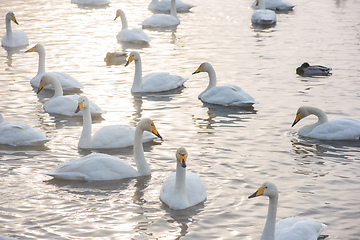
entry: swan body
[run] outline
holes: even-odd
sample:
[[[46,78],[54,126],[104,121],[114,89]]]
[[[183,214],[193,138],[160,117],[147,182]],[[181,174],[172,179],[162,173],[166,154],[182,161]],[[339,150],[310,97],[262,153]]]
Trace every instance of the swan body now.
[[[329,72],[333,69],[330,68],[318,65],[310,66],[309,63],[306,62],[296,69],[296,73],[301,76],[328,76],[332,74],[332,73]]]
[[[227,106],[237,106],[244,107],[251,106],[258,102],[254,100],[252,96],[251,96],[239,87],[234,85],[230,85],[216,86],[216,74],[214,69],[210,63],[204,62],[198,68],[193,74],[201,72],[207,72],[209,76],[209,84],[207,88],[203,92],[199,94],[198,98],[204,102],[220,105]]]
[[[152,120],[145,118],[138,123],[135,133],[134,152],[134,159],[137,167],[137,171],[129,164],[123,160],[110,155],[99,153],[93,153],[75,160],[63,163],[59,165],[51,172],[43,173],[52,176],[56,178],[68,180],[80,180],[91,181],[112,180],[151,175],[151,170],[145,159],[143,150],[142,141],[143,131],[149,131],[161,138]]]
[[[179,148],[176,153],[177,163],[176,172],[170,175],[165,181],[162,186],[160,193],[160,199],[167,205],[174,210],[178,210],[185,209],[205,201],[207,197],[206,188],[199,176],[185,169],[186,167],[186,161],[188,154],[185,148]]]
[[[69,95],[63,96],[63,91],[58,79],[48,73],[42,77],[39,85],[39,89],[37,93],[39,93],[47,86],[51,84],[54,88],[55,93],[53,97],[44,104],[43,107],[45,111],[51,114],[56,114],[68,116],[81,116],[84,114],[81,112],[75,113],[78,103],[79,95]],[[90,101],[90,111],[92,116],[99,116],[105,113],[107,113],[94,103]]]
[[[157,12],[170,12],[171,4],[171,0],[160,0],[162,1],[156,0],[152,0],[149,5],[148,8],[150,11]],[[176,11],[179,12],[189,12],[190,9],[196,6],[194,5],[182,2],[181,0],[176,0]]]
[[[71,0],[71,3],[79,4],[88,5],[93,5],[97,6],[106,5],[110,3],[110,1],[106,0]]]
[[[317,240],[323,230],[326,229],[326,225],[314,219],[309,218],[305,218],[295,217],[283,219],[276,223],[276,219],[278,199],[278,191],[276,187],[273,183],[266,182],[253,194],[248,198],[251,198],[263,195],[269,197],[269,205],[267,218],[266,222],[261,239],[262,240]]]
[[[283,11],[287,11],[291,10],[296,6],[288,2],[280,0],[265,0],[265,3],[266,9],[273,10]],[[255,0],[253,4],[252,5],[253,8],[258,9],[259,7],[259,5],[257,5],[257,1]]]
[[[52,139],[47,138],[44,134],[35,129],[30,127],[27,123],[19,123],[5,122],[1,113],[0,114],[0,144],[15,146],[38,146],[43,145]]]
[[[302,127],[297,133],[301,136],[314,138],[322,140],[360,140],[360,121],[353,118],[347,117],[336,118],[329,121],[325,112],[318,108],[313,107],[302,106],[298,110],[294,121],[292,127],[302,119],[312,114],[318,117],[318,121],[316,123]]]
[[[31,85],[37,88],[39,88],[40,81],[43,76],[47,73],[50,73],[58,79],[64,91],[77,91],[83,88],[83,87],[78,81],[67,74],[62,72],[45,72],[45,48],[40,44],[36,44],[35,46],[24,52],[38,52],[39,56],[39,63],[37,75],[33,78],[30,82]],[[46,88],[49,89],[53,89],[50,85]]]
[[[125,64],[127,60],[127,56],[126,52],[108,52],[105,57],[104,60],[106,63],[106,65],[120,65]]]
[[[1,43],[3,47],[16,47],[25,46],[29,44],[29,40],[28,37],[24,31],[12,31],[11,25],[11,21],[12,21],[18,25],[20,24],[17,21],[13,12],[8,12],[5,17],[6,29],[6,33],[2,39]]]
[[[265,0],[256,0],[256,6],[259,6],[259,9],[255,11],[252,15],[252,16],[251,20],[253,24],[267,25],[271,25],[276,23],[276,16],[275,12],[271,10],[265,9]]]
[[[184,78],[176,75],[172,75],[166,72],[162,73],[151,73],[142,77],[142,69],[141,58],[139,53],[135,51],[130,53],[129,58],[125,66],[129,65],[133,61],[135,61],[135,72],[133,84],[130,92],[160,92],[167,91],[181,87],[189,78]]]
[[[166,14],[155,14],[148,18],[144,20],[141,24],[144,27],[154,27],[152,28],[161,27],[172,27],[176,26],[180,24],[180,21],[177,15],[176,6],[176,0],[171,0],[171,4],[170,15]]]
[[[121,148],[131,146],[135,143],[134,142],[135,128],[128,125],[112,125],[103,127],[97,131],[92,137],[92,123],[90,111],[90,102],[86,96],[81,96],[78,100],[78,106],[75,112],[83,111],[83,128],[81,136],[78,145],[79,148],[86,149],[108,149]],[[143,142],[148,142],[157,137],[147,131],[143,133]]]
[[[115,17],[114,21],[119,17],[121,18],[122,24],[122,30],[118,33],[117,38],[118,41],[123,42],[142,43],[147,43],[151,41],[147,34],[141,29],[140,28],[136,29],[128,29],[128,25],[126,17],[124,12],[120,9],[118,9],[116,13],[116,17]]]

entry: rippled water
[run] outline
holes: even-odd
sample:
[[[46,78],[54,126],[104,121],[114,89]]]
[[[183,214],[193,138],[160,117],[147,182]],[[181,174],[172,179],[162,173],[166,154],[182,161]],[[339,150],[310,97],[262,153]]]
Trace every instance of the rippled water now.
[[[246,199],[264,182],[270,181],[276,184],[279,190],[278,220],[290,216],[314,217],[329,226],[323,233],[329,239],[360,239],[359,189],[360,179],[360,143],[319,141],[301,138],[296,135],[296,129],[317,119],[309,116],[291,129],[297,108],[302,105],[316,106],[324,110],[330,118],[348,116],[360,119],[360,73],[358,65],[360,61],[360,1],[325,1],[296,0],[294,11],[277,14],[277,25],[267,29],[254,28],[251,24],[251,1],[209,1],[191,0],[197,6],[189,13],[179,15],[181,23],[175,31],[146,31],[152,40],[149,47],[137,50],[141,53],[144,74],[154,71],[166,71],[190,78],[183,89],[169,93],[140,96],[130,94],[135,65],[107,66],[103,60],[107,52],[133,50],[135,46],[123,46],[115,40],[122,23],[113,20],[117,9],[122,8],[127,16],[129,27],[137,27],[140,22],[151,14],[147,9],[148,0],[111,1],[109,7],[93,8],[59,0],[6,0],[0,2],[0,16],[4,17],[8,11],[14,11],[20,25],[12,25],[14,30],[25,30],[30,40],[30,46],[10,51],[0,47],[1,111],[7,121],[22,121],[40,130],[53,139],[42,149],[0,147],[0,235],[29,239],[259,239],[264,227],[268,204],[267,198]],[[81,133],[82,119],[54,118],[43,111],[42,104],[52,92],[37,97],[28,81],[37,73],[38,54],[23,52],[37,43],[42,43],[46,49],[46,70],[67,72],[85,86],[83,93],[108,112],[102,121],[95,121],[93,131],[103,126],[120,123],[134,125],[144,116],[152,118],[164,140],[145,145],[146,157],[152,169],[151,177],[118,181],[94,182],[77,182],[53,180],[41,174],[64,162],[78,158],[90,152],[78,150],[77,143]],[[182,211],[172,211],[160,202],[159,193],[162,183],[175,168],[175,151],[182,145],[189,151],[188,169],[199,174],[207,188],[208,198],[204,204]],[[190,75],[204,61],[210,62],[216,70],[219,84],[237,84],[260,102],[251,110],[246,110],[209,106],[198,100],[197,96],[208,84],[207,73]],[[303,61],[333,67],[333,75],[329,77],[303,78],[296,75],[295,70]],[[123,158],[132,163],[132,147],[104,152]],[[5,33],[4,22],[0,30],[1,38]]]

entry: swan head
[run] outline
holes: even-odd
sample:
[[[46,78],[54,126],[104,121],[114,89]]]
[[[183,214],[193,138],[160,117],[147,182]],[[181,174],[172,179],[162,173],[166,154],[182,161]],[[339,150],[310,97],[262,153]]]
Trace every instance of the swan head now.
[[[292,127],[296,124],[302,119],[308,116],[313,113],[310,111],[308,111],[312,108],[310,107],[303,106],[301,107],[297,110],[296,117],[292,125]]]
[[[45,51],[45,47],[44,49],[43,45],[39,44],[36,44],[35,46],[25,51],[25,53],[30,52],[39,52],[37,53],[41,52],[44,52]]]
[[[191,74],[194,74],[202,72],[206,72],[211,68],[212,68],[211,64],[207,62],[203,62],[197,69],[196,71]]]
[[[148,131],[152,133],[161,139],[163,139],[161,135],[158,132],[153,121],[149,118],[144,118],[142,119],[141,119],[136,128],[140,128],[140,129]]]
[[[265,182],[261,187],[259,187],[257,191],[248,197],[248,198],[252,198],[264,195],[264,196],[268,196],[270,198],[277,197],[278,195],[278,190],[275,184],[269,182]]]
[[[116,13],[116,17],[115,17],[114,21],[119,17],[123,16],[124,14],[124,12],[120,9],[118,9]]]
[[[186,168],[186,160],[188,156],[188,152],[187,151],[184,147],[181,147],[177,149],[176,153],[176,157],[180,164],[183,168]]]
[[[89,101],[87,97],[85,96],[80,96],[78,99],[78,105],[76,111],[75,109],[75,113],[78,113],[82,108],[90,106],[89,105]]]
[[[51,84],[52,84],[53,81],[58,81],[53,75],[49,74],[44,74],[46,75],[43,75],[40,81],[39,87],[37,93],[38,94],[47,86]]]
[[[140,54],[136,51],[132,51],[129,55],[128,61],[126,62],[125,67],[129,65],[133,60],[135,61],[140,60]]]
[[[12,12],[8,12],[6,15],[6,19],[12,21],[18,25],[19,25],[19,24],[16,19],[15,14]]]

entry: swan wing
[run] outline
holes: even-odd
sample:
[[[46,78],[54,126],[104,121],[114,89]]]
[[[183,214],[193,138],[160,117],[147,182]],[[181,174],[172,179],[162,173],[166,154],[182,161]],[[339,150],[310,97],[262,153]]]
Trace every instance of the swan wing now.
[[[21,31],[12,31],[12,33],[11,33],[13,36],[12,40],[8,39],[7,32],[2,39],[1,45],[5,47],[17,47],[29,45],[29,40],[27,35],[24,31],[20,30]]]
[[[151,4],[150,2],[148,9],[152,11],[163,12],[170,12],[171,4],[171,0],[163,0],[158,2],[155,4]],[[190,4],[182,2],[181,0],[176,0],[176,8],[177,12],[187,12],[193,7],[195,7],[195,5]]]
[[[291,10],[296,6],[288,2],[279,0],[265,0],[265,3],[266,9],[274,10],[287,11]],[[253,8],[258,9],[259,7],[260,6],[256,6],[256,0],[255,0],[253,4],[252,5]]]
[[[118,33],[117,38],[118,41],[127,42],[141,43],[142,42],[150,42],[150,39],[146,33],[141,29],[123,29]]]
[[[188,79],[189,78],[184,78],[180,76],[174,75],[169,74],[171,73],[151,73],[143,77],[142,92],[158,92],[167,91],[178,88],[179,87],[183,85]]]
[[[32,80],[31,78],[30,84],[35,87],[38,88],[39,88],[40,81],[42,76],[46,74],[51,74],[58,79],[64,91],[75,91],[83,88],[83,87],[77,80],[73,78],[69,75],[65,73],[59,72],[46,72],[36,75]],[[45,89],[54,89],[51,84],[47,86],[46,85]]]
[[[165,14],[155,14],[150,17],[144,20],[141,24],[142,26],[147,27],[165,27],[176,26],[180,24],[180,20],[177,18],[171,15]]]
[[[187,192],[188,200],[190,204],[190,206],[193,206],[202,202],[206,200],[207,197],[206,188],[204,184],[198,175],[188,170],[187,169],[186,176]]]
[[[274,11],[270,10],[256,10],[253,14],[251,19],[252,23],[257,24],[272,24],[276,23],[276,15]]]
[[[278,221],[275,228],[275,239],[280,240],[290,240],[288,239],[297,240],[317,240],[323,230],[326,229],[326,225],[314,219],[308,218],[291,217],[293,218],[288,218]]]

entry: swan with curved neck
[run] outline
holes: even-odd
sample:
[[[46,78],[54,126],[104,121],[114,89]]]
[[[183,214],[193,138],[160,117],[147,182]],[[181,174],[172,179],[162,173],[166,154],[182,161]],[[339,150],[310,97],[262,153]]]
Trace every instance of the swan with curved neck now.
[[[252,16],[251,20],[253,24],[267,25],[271,25],[276,23],[276,15],[274,11],[266,9],[265,6],[265,0],[256,0],[256,6],[259,6],[259,9],[254,12]]]
[[[197,69],[193,74],[196,74],[202,72],[207,72],[209,77],[209,83],[207,87],[204,91],[199,94],[198,98],[203,101],[208,103],[226,106],[234,106],[247,107],[259,102],[254,100],[252,96],[251,96],[239,87],[235,85],[230,85],[216,86],[217,82],[216,74],[214,69],[210,63],[204,61]]]
[[[360,140],[360,121],[353,118],[346,117],[336,118],[329,121],[327,116],[325,112],[318,108],[314,107],[302,106],[297,110],[296,117],[292,125],[292,127],[296,124],[302,119],[310,115],[314,115],[318,117],[318,122],[302,127],[297,133],[302,136],[314,138],[322,140]]]
[[[135,139],[133,148],[134,156],[134,160],[136,164],[137,170],[136,170],[125,161],[114,156],[100,153],[93,153],[81,158],[64,163],[57,166],[54,171],[45,173],[47,175],[62,179],[71,180],[83,180],[90,181],[111,180],[135,177],[151,175],[151,170],[145,158],[143,149],[142,140],[143,132],[148,131],[161,138],[162,138],[158,132],[152,120],[148,118],[143,118],[138,124],[135,131]]]
[[[77,107],[79,95],[69,95],[63,96],[63,90],[61,85],[58,79],[51,74],[47,73],[42,76],[39,84],[39,88],[36,94],[38,94],[45,88],[50,85],[52,85],[54,90],[54,94],[52,98],[46,102],[43,106],[44,110],[49,113],[70,116],[82,116],[83,112],[75,113]],[[99,116],[105,112],[98,106],[94,103],[90,101],[90,109],[91,115],[95,116]]]
[[[29,44],[29,40],[28,37],[24,31],[12,31],[11,22],[12,21],[18,25],[19,25],[13,12],[8,12],[5,17],[6,31],[6,33],[2,39],[2,43],[1,41],[2,46],[7,47],[16,47],[25,46]]]
[[[167,205],[174,210],[178,210],[185,209],[205,201],[207,196],[205,186],[201,180],[196,174],[186,170],[186,162],[188,154],[185,148],[182,147],[177,149],[176,154],[177,164],[176,168],[176,172],[169,176],[163,184],[160,193],[160,199]]]
[[[124,12],[120,9],[118,9],[116,13],[116,17],[115,17],[114,21],[119,17],[121,18],[122,24],[122,30],[118,33],[117,38],[118,41],[123,42],[143,43],[147,43],[150,42],[150,39],[146,33],[141,29],[128,29],[128,25],[126,17]]]
[[[171,0],[160,0],[162,1],[157,0],[153,0],[149,3],[148,8],[149,10],[155,12],[170,12],[171,4]],[[182,2],[181,0],[176,0],[176,10],[178,13],[181,12],[189,12],[192,7],[195,7],[195,5],[190,4]]]
[[[127,66],[133,61],[135,61],[135,72],[133,84],[130,92],[160,92],[167,91],[181,87],[189,78],[184,78],[180,76],[170,74],[166,72],[160,73],[151,73],[143,77],[142,74],[142,67],[141,58],[139,53],[135,51],[130,53],[127,63],[124,65]]]
[[[25,51],[25,53],[30,52],[37,52],[39,55],[39,62],[37,75],[30,81],[30,84],[35,87],[39,88],[40,81],[42,76],[46,74],[45,69],[45,48],[40,44],[36,44],[35,46]],[[58,79],[60,84],[64,90],[69,91],[78,91],[78,90],[83,88],[83,87],[78,81],[67,74],[62,72],[47,72],[50,73]],[[53,89],[50,85],[47,89]]]
[[[110,149],[121,148],[130,146],[134,145],[134,140],[135,128],[128,125],[111,125],[103,127],[96,131],[96,132],[92,137],[92,122],[90,110],[90,102],[86,96],[81,96],[78,100],[78,106],[75,112],[83,111],[83,129],[78,143],[78,147],[84,149]],[[151,141],[156,137],[152,134],[147,131],[145,131],[142,138],[142,142],[147,142]]]
[[[269,196],[269,204],[267,217],[261,240],[303,240],[315,240],[319,237],[321,233],[327,226],[314,219],[308,218],[288,218],[281,220],[276,224],[276,218],[278,202],[278,190],[276,186],[272,183],[266,182],[254,193],[247,198],[252,198],[260,196]]]
[[[170,15],[166,14],[155,14],[148,18],[144,20],[141,24],[144,27],[170,27],[174,27],[180,24],[180,21],[177,15],[176,4],[176,0],[171,0]]]

